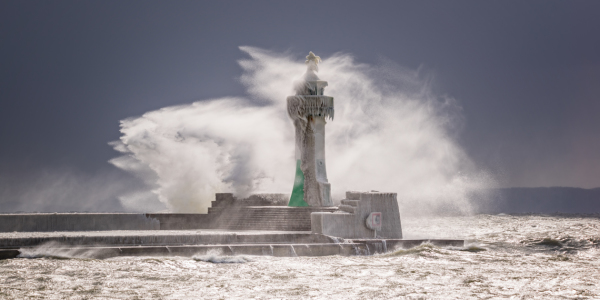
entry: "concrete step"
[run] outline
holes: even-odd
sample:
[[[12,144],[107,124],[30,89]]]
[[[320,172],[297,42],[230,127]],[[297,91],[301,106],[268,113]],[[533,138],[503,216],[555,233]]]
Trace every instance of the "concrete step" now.
[[[280,206],[246,206],[244,207],[219,207],[209,208],[209,212],[212,222],[212,228],[239,230],[290,230],[294,231],[299,230],[311,231],[311,219],[310,214],[313,212],[332,212],[336,210],[336,207],[303,207],[299,208],[295,207]]]
[[[293,222],[282,222],[284,221],[279,222],[272,220],[251,220],[246,219],[242,220],[224,220],[216,221],[214,225],[216,226],[232,224],[245,224],[249,226],[256,225],[267,225],[271,224],[273,226],[285,226],[290,227],[301,226],[305,226],[311,220],[304,220],[306,221],[298,220],[292,223]]]
[[[249,218],[246,217],[242,218],[219,218],[214,220],[215,223],[243,223],[245,222],[250,223],[257,223],[266,224],[270,223],[272,224],[279,223],[286,224],[288,223],[292,225],[294,221],[299,222],[310,221],[310,219],[279,219],[273,218],[251,217]]]
[[[310,214],[302,215],[290,215],[286,214],[282,215],[272,214],[265,214],[253,212],[249,213],[237,212],[235,213],[224,213],[215,217],[214,219],[225,218],[234,218],[245,217],[249,218],[253,217],[257,218],[262,217],[270,217],[276,219],[310,219]]]
[[[264,218],[222,218],[214,220],[214,224],[239,223],[247,223],[270,224],[287,224],[294,225],[294,222],[300,223],[304,223],[306,221],[310,221],[310,219],[286,219]]]
[[[358,243],[336,244],[324,243],[326,244],[275,244],[271,245],[257,244],[213,245],[158,246],[110,247],[62,247],[38,249],[33,249],[22,248],[18,250],[11,249],[7,250],[0,250],[0,259],[6,259],[15,258],[22,253],[27,257],[81,257],[102,259],[123,256],[173,256],[196,257],[200,259],[218,259],[223,256],[249,255],[256,256],[268,256],[287,257],[341,255],[346,256],[366,254],[370,251],[366,244]]]
[[[274,219],[310,219],[310,214],[304,215],[300,215],[296,216],[292,215],[276,215],[256,213],[222,213],[224,214],[216,215],[214,216],[213,220],[219,219],[223,219],[228,218],[226,219],[239,218],[241,217],[246,218],[264,218],[268,217]]]
[[[315,211],[333,212],[337,208],[303,208],[281,207],[260,207],[246,206],[244,207],[214,208],[209,208],[209,214],[201,218],[186,217],[185,215],[168,218],[160,216],[152,216],[156,218],[161,218],[160,229],[165,230],[206,229],[226,229],[261,230],[310,231],[310,214]],[[201,222],[196,222],[193,220],[201,220]]]
[[[302,227],[298,226],[299,227],[282,227],[284,226],[276,227],[263,226],[255,225],[251,226],[245,225],[247,226],[241,225],[238,226],[234,225],[222,225],[224,226],[219,226],[221,227],[228,230],[268,230],[289,231],[307,231],[311,229],[310,227],[306,226]]]
[[[223,214],[219,216],[215,216],[214,221],[229,219],[241,219],[239,218],[248,219],[255,219],[259,220],[260,219],[277,221],[278,220],[282,221],[289,220],[303,220],[310,219],[310,215],[306,216],[277,216],[262,214]]]
[[[355,213],[355,207],[353,206],[343,204],[338,207],[339,210],[347,212],[353,214]]]
[[[343,199],[345,200],[341,200],[341,204],[345,205],[354,206],[352,207],[357,207],[358,205],[359,200],[353,200]]]
[[[310,231],[311,229],[310,224],[293,224],[295,225],[287,224],[255,223],[237,223],[230,222],[226,223],[219,223],[214,225],[220,228],[225,229],[256,230],[263,230],[296,231]]]
[[[227,225],[236,226],[242,226],[242,225],[251,227],[251,226],[274,227],[307,227],[307,225],[310,229],[310,224],[305,222],[297,222],[294,224],[283,223],[273,222],[266,222],[260,221],[252,222],[248,221],[236,222],[231,221],[233,222],[219,222],[214,225],[217,226],[229,226]],[[252,230],[254,229],[250,228],[246,230]]]
[[[210,207],[209,210],[215,211],[219,210],[220,211],[224,210],[239,211],[265,211],[283,213],[303,213],[321,211],[334,211],[337,207],[275,207],[277,206],[272,207],[264,206],[266,207],[256,206],[243,206],[239,207]]]
[[[221,218],[230,218],[242,216],[253,217],[262,217],[267,216],[275,218],[283,219],[286,218],[291,219],[298,218],[296,219],[310,218],[310,214],[276,214],[272,213],[252,212],[224,212],[217,217]]]
[[[252,221],[259,221],[268,223],[271,222],[287,222],[297,220],[299,221],[310,220],[310,218],[279,218],[273,217],[271,218],[263,216],[251,216],[241,215],[239,216],[226,217],[222,216],[214,219],[214,222],[219,222],[222,220],[232,220],[236,221],[241,222],[245,220]]]
[[[0,259],[8,259],[17,257],[20,253],[32,257],[66,257],[107,258],[119,256],[177,256],[198,257],[198,259],[211,259],[203,256],[209,256],[218,258],[218,256],[248,255],[285,256],[291,257],[298,256],[315,256],[338,255],[348,256],[359,255],[371,255],[389,252],[399,249],[411,248],[427,242],[440,247],[452,246],[457,247],[464,247],[464,241],[460,240],[401,240],[391,239],[387,240],[375,239],[362,239],[339,243],[332,242],[300,244],[296,243],[278,244],[225,244],[203,245],[154,245],[132,246],[81,246],[77,247],[56,245],[42,248],[0,249]]]
[[[273,230],[255,231],[231,231],[225,232],[216,230],[190,231],[118,231],[78,232],[43,232],[21,233],[0,233],[0,248],[9,248],[30,247],[50,243],[55,243],[63,245],[118,245],[122,246],[135,245],[197,245],[220,244],[270,244],[293,243],[323,243],[334,242],[332,238],[326,236],[313,234],[308,231],[277,231]]]

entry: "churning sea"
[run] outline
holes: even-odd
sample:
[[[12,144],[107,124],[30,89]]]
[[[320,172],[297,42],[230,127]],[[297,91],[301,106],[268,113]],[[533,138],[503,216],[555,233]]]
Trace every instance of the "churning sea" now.
[[[50,258],[39,252],[29,258],[0,260],[0,299],[345,299],[600,299],[600,215],[477,215],[475,216],[423,218],[402,218],[404,238],[462,238],[467,240],[465,248],[439,248],[426,243],[414,249],[392,251],[383,255],[345,257],[339,256],[317,257],[220,256],[174,257],[123,257],[100,260],[53,254]]]

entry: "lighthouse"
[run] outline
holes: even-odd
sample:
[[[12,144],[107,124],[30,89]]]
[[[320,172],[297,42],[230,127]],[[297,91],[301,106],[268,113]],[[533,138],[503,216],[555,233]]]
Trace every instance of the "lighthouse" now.
[[[334,98],[324,95],[324,89],[328,83],[319,79],[317,75],[320,57],[311,52],[306,58],[307,69],[302,79],[294,83],[294,88],[296,95],[287,97],[287,104],[288,114],[292,120],[295,128],[295,156],[296,164],[295,177],[292,192],[288,206],[298,207],[307,206],[316,207],[333,206],[331,195],[331,186],[327,179],[325,149],[325,130],[326,120],[333,120],[334,114]]]

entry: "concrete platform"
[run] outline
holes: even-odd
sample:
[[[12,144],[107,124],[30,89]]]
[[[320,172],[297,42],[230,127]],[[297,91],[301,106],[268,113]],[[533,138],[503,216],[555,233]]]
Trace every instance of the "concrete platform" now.
[[[0,233],[0,249],[27,247],[33,247],[48,243],[58,243],[62,245],[79,246],[109,246],[113,245],[124,246],[149,246],[154,245],[169,246],[184,245],[243,244],[279,244],[336,243],[335,239],[327,236],[313,234],[309,231],[292,232],[288,231],[236,231],[214,230],[178,230],[174,231],[156,230],[147,230],[133,231],[121,230],[119,231],[93,231],[71,232],[22,232]]]
[[[292,257],[297,256],[315,256],[338,255],[346,256],[359,255],[370,255],[414,247],[426,242],[442,247],[449,246],[460,247],[464,246],[464,240],[440,240],[362,239],[348,240],[307,232],[265,231],[235,231],[204,230],[200,231],[126,231],[94,232],[26,232],[0,233],[0,259],[16,258],[21,252],[39,253],[39,256],[102,258],[122,256],[188,256],[212,254],[213,255],[263,255]]]

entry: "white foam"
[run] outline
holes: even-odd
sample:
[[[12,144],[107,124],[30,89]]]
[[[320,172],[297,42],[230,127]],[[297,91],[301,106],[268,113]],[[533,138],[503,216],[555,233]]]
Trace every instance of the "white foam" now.
[[[59,243],[55,242],[50,242],[34,247],[20,248],[19,250],[20,254],[16,257],[23,258],[60,258],[64,259],[73,258],[80,258],[89,259],[98,257],[100,250],[98,249],[82,248],[80,247],[63,245]]]
[[[223,256],[209,255],[205,255],[203,256],[194,256],[193,258],[194,260],[207,262],[214,263],[244,263],[253,261],[249,258],[244,256]]]

